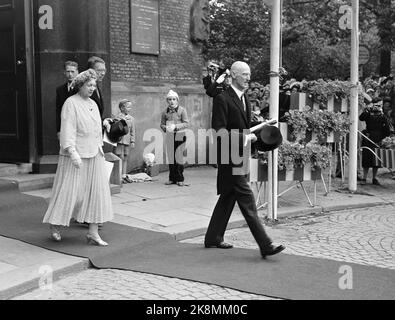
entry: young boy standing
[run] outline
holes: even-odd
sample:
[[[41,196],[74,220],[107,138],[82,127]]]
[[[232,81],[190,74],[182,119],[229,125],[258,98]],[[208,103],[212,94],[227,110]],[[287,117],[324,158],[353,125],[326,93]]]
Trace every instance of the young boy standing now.
[[[189,122],[186,109],[180,106],[179,105],[179,96],[174,90],[170,90],[166,98],[167,104],[168,105],[166,109],[162,114],[160,128],[166,133],[168,157],[169,157],[169,167],[170,171],[169,176],[169,181],[165,183],[168,185],[176,184],[179,186],[184,186],[184,178],[183,151],[185,147],[186,137],[182,131],[189,127]]]
[[[122,161],[122,178],[124,182],[130,182],[127,179],[127,166],[128,158],[130,153],[130,149],[134,149],[135,145],[135,126],[134,119],[131,115],[132,104],[130,100],[125,99],[119,102],[119,106],[120,112],[115,119],[118,120],[122,119],[126,121],[129,129],[129,133],[123,136],[119,142],[118,142],[114,152]]]

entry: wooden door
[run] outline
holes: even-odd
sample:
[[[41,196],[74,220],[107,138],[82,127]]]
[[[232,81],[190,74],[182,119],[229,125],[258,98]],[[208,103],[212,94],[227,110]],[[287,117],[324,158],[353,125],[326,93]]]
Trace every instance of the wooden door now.
[[[24,0],[0,0],[0,162],[29,162],[28,111],[27,101],[26,58],[25,21]]]

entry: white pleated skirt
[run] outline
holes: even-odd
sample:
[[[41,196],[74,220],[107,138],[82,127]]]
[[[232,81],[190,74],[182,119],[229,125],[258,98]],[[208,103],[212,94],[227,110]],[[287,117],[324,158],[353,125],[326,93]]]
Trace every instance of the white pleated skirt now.
[[[113,219],[113,213],[111,195],[108,177],[106,173],[105,162],[104,156],[99,152],[94,158],[82,159],[82,167],[79,169],[74,166],[70,158],[65,156],[59,156],[59,161],[52,191],[51,199],[46,213],[42,222],[60,226],[69,226],[72,218],[81,223],[103,223]]]

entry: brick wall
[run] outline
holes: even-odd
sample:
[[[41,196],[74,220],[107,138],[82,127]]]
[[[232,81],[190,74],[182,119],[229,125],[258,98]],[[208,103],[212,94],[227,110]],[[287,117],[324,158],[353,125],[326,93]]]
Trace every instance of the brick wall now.
[[[136,148],[130,153],[127,166],[129,171],[140,168],[143,162],[143,154],[149,142],[143,141],[145,132],[154,128],[159,130],[160,126],[161,113],[167,106],[165,98],[169,89],[175,90],[180,95],[180,104],[187,109],[190,122],[190,129],[195,133],[202,128],[209,128],[211,121],[211,99],[205,93],[202,83],[202,71],[204,67],[204,61],[201,54],[201,47],[191,43],[189,35],[190,8],[193,0],[160,0],[160,52],[159,56],[136,54],[131,54],[130,31],[130,0],[109,0],[110,8],[111,102],[111,108],[112,114],[118,114],[118,102],[124,98],[130,99],[133,105],[132,114],[136,121]],[[207,148],[196,144],[196,157],[203,152],[200,148]]]
[[[192,44],[189,39],[189,17],[192,0],[172,0],[160,1],[160,56],[154,56],[135,54],[131,54],[130,33],[130,0],[110,0],[110,28],[111,50],[111,65],[112,81],[127,81],[136,82],[167,83],[190,82],[201,83],[202,70],[204,63],[201,54],[201,48]]]

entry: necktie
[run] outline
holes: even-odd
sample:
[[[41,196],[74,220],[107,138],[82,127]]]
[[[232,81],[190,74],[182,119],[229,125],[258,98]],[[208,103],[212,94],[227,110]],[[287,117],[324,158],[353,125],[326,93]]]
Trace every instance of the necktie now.
[[[243,103],[244,110],[246,113],[246,106],[245,97],[244,93],[241,97],[242,105]]]

